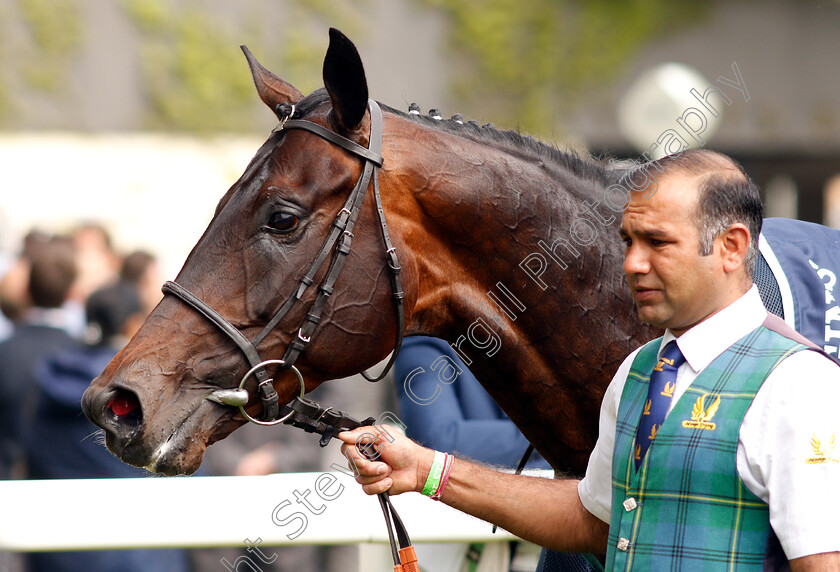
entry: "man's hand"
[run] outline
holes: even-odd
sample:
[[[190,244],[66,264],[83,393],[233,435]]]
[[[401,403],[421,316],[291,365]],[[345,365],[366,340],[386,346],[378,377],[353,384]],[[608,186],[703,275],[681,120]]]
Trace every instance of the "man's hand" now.
[[[412,491],[420,492],[430,471],[435,452],[419,445],[392,427],[383,425],[364,427],[339,433],[337,437],[344,442],[342,452],[348,460],[349,468],[355,472],[357,482],[362,485],[365,493],[372,495],[387,491],[394,495]],[[364,451],[368,451],[369,460],[365,455]]]
[[[502,527],[520,537],[540,545],[563,551],[578,551],[605,552],[609,525],[585,510],[578,495],[577,481],[540,478],[504,473],[457,458],[440,500],[447,505]],[[386,424],[339,433],[337,437],[343,441],[342,450],[364,491],[371,495],[387,491],[393,494],[422,491],[432,466],[435,452],[419,445]],[[363,452],[367,449],[373,453],[375,460],[367,460]]]

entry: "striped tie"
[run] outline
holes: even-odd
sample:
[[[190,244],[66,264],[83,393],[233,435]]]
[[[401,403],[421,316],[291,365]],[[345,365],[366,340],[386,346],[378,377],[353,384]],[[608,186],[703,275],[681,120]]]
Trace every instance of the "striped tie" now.
[[[665,418],[674,393],[678,368],[684,363],[685,359],[678,347],[676,341],[672,340],[665,347],[658,362],[651,373],[647,397],[637,431],[636,440],[634,450],[636,471],[638,469],[657,432]]]

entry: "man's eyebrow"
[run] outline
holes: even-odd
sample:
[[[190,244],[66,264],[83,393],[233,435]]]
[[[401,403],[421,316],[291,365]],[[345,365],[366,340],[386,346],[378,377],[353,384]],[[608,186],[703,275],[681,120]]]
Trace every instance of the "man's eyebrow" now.
[[[664,229],[657,227],[650,227],[652,228],[634,230],[633,235],[641,237],[659,237],[666,236],[668,233]],[[626,237],[630,235],[623,227],[619,227],[619,235],[622,237]]]

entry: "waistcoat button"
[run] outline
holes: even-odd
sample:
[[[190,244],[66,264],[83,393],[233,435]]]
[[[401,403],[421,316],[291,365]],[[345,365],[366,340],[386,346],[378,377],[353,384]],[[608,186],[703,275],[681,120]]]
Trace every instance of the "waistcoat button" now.
[[[635,498],[631,497],[629,498],[628,498],[622,503],[625,510],[625,511],[629,512],[633,510],[638,506],[636,501]]]
[[[623,551],[627,551],[630,545],[630,541],[628,539],[624,538],[620,538],[617,544],[617,549]]]

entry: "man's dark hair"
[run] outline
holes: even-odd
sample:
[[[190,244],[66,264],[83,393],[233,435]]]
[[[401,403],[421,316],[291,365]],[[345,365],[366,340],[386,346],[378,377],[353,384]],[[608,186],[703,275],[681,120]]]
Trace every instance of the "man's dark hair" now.
[[[714,238],[735,223],[743,223],[750,231],[750,243],[744,262],[749,277],[753,274],[758,253],[758,242],[764,212],[758,187],[753,183],[739,163],[723,154],[703,149],[693,149],[674,154],[643,164],[624,176],[621,183],[626,190],[656,192],[657,179],[673,175],[695,176],[698,190],[697,207],[693,217],[700,235],[700,254],[711,255]]]
[[[97,329],[99,343],[107,343],[116,336],[121,334],[130,316],[143,312],[139,294],[135,285],[125,281],[121,281],[116,284],[102,288],[91,294],[86,303],[86,316],[89,324]]]
[[[77,268],[74,249],[71,242],[62,238],[55,238],[40,246],[31,258],[28,290],[34,306],[45,308],[59,308],[64,303],[77,276]]]
[[[148,270],[149,266],[155,262],[155,257],[144,251],[135,251],[126,256],[123,262],[120,272],[120,279],[137,285],[146,271]]]

